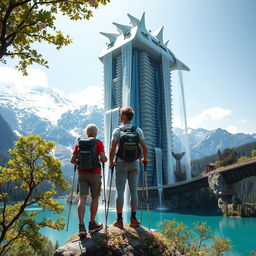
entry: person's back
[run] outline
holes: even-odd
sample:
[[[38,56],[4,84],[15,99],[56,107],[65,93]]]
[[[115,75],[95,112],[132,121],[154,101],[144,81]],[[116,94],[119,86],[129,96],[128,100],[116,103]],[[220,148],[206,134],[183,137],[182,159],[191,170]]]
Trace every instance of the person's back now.
[[[137,227],[141,225],[136,218],[136,212],[138,204],[137,185],[138,176],[139,172],[139,160],[141,156],[141,147],[144,158],[142,158],[142,162],[146,165],[148,161],[147,158],[147,148],[145,142],[143,131],[138,127],[136,127],[131,124],[134,114],[133,109],[129,107],[125,107],[120,109],[120,121],[122,125],[114,129],[112,136],[112,143],[110,151],[110,170],[116,165],[116,183],[117,195],[116,199],[117,221],[115,221],[113,225],[123,229],[122,214],[124,199],[124,193],[126,180],[128,180],[130,190],[131,198],[131,218],[130,227]],[[114,162],[114,158],[116,153],[117,148],[117,153],[116,162]]]
[[[71,163],[78,165],[78,174],[79,196],[78,208],[79,226],[79,236],[86,236],[87,234],[84,222],[85,207],[87,196],[90,190],[92,200],[90,209],[90,213],[89,232],[92,233],[101,229],[104,226],[100,223],[95,222],[95,217],[97,212],[98,206],[98,200],[100,195],[101,185],[101,168],[100,161],[104,163],[107,161],[107,157],[105,155],[103,142],[97,139],[96,139],[98,128],[93,124],[91,124],[86,127],[86,132],[87,138],[79,141],[75,146],[71,160]]]

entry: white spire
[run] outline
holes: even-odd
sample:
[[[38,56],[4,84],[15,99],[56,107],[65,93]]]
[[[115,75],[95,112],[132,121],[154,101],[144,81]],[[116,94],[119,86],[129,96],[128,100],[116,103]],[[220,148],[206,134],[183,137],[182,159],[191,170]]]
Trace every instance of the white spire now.
[[[109,39],[110,43],[115,42],[117,37],[121,34],[114,33],[110,33],[100,32],[100,34],[101,34]]]
[[[145,21],[145,12],[143,12],[143,14],[141,18],[138,26],[139,26],[141,30],[148,31],[146,30]]]
[[[163,43],[163,30],[164,26],[162,26],[162,27],[158,29],[158,30],[151,34],[154,36],[161,42],[159,43]]]
[[[169,42],[169,40],[166,40],[164,43],[165,47],[166,45],[166,48]]]
[[[129,33],[130,32],[132,27],[127,25],[124,25],[113,22],[113,23],[117,28],[118,31],[122,34]]]
[[[133,16],[128,13],[129,14],[127,14],[130,20],[130,25],[131,23],[132,27],[135,27],[139,25],[140,21],[140,20]]]

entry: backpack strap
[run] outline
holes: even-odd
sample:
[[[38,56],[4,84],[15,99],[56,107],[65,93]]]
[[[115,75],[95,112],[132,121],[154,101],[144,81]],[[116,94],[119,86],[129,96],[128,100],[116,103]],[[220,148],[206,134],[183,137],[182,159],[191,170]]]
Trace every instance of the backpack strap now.
[[[133,125],[131,128],[131,131],[134,132],[136,131],[137,127]]]
[[[127,130],[124,125],[121,125],[117,127],[122,131],[126,131]]]
[[[131,128],[127,128],[123,125],[117,127],[122,131],[127,131],[128,129],[132,131],[133,132],[135,132],[137,128],[137,127],[133,125]]]

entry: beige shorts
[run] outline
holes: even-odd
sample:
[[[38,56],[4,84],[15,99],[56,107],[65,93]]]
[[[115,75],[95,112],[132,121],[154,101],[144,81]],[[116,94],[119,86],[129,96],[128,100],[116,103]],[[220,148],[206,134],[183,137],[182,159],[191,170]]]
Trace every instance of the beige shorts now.
[[[78,175],[79,193],[80,196],[87,195],[89,194],[89,189],[90,187],[90,192],[92,197],[100,196],[101,186],[101,176],[100,174],[88,173],[81,173]]]

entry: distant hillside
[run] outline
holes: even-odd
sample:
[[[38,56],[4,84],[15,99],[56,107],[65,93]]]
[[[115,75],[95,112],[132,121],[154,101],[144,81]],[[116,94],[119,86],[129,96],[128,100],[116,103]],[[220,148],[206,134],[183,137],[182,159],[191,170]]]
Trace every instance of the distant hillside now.
[[[7,122],[2,118],[1,113],[0,116],[0,165],[3,165],[6,161],[8,158],[8,150],[13,147],[14,141],[18,140],[17,139],[17,137],[11,129]]]
[[[256,203],[256,177],[250,177],[245,179],[244,179],[236,183],[235,182],[234,189],[235,193],[240,200],[244,202],[252,203]],[[215,163],[218,159],[219,161],[218,156],[217,151],[216,154],[211,155],[200,159],[191,161],[192,176],[197,176],[201,174],[204,170],[206,165],[211,162]],[[251,151],[256,149],[256,142],[252,142],[252,143],[245,144],[234,149],[237,158],[241,158],[239,157],[244,156],[250,157],[251,153]]]
[[[216,149],[216,153],[200,159],[194,160],[191,161],[191,166],[192,174],[193,176],[197,176],[204,170],[206,165],[211,162],[215,163],[218,159],[218,156],[217,151]],[[256,149],[256,141],[254,142],[248,143],[234,148],[237,158],[241,157],[242,156],[250,156],[252,150]]]

